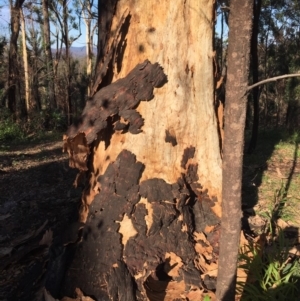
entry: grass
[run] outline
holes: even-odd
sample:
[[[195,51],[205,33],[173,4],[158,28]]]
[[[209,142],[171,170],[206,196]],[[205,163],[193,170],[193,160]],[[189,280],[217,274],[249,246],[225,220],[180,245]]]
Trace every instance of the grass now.
[[[300,182],[300,132],[291,134],[283,130],[267,131],[260,133],[256,151],[251,154],[245,154],[243,174],[243,208],[254,208],[251,212],[264,221],[264,226],[260,232],[255,232],[257,238],[245,245],[240,254],[240,265],[247,274],[247,283],[239,283],[239,291],[243,292],[241,300],[246,301],[254,300],[261,301],[284,300],[299,300],[300,266],[299,252],[293,255],[289,252],[293,246],[299,246],[300,210],[300,196],[299,192]],[[285,225],[285,228],[281,228],[280,223]]]
[[[14,121],[13,117],[9,111],[9,110],[5,108],[1,108],[0,113],[0,143],[3,145],[10,143],[25,143],[38,142],[47,140],[52,141],[53,139],[57,139],[59,133],[66,130],[67,127],[66,120],[62,113],[54,111],[54,112],[43,111],[37,112],[30,116],[28,120],[23,120],[18,122]]]
[[[248,274],[247,282],[239,282],[237,288],[242,301],[254,301],[292,300],[290,301],[298,300],[299,288],[298,290],[300,271],[300,263],[299,258],[293,258],[289,253],[290,243],[285,237],[284,231],[278,228],[277,235],[273,235],[266,245],[252,241],[241,249],[239,261],[239,267],[243,269]]]
[[[300,197],[299,193],[300,181],[300,133],[289,134],[284,131],[268,131],[261,134],[256,151],[250,155],[245,154],[244,163],[244,175],[243,183],[244,187],[243,204],[249,207],[254,207],[256,214],[264,214],[270,210],[274,204],[274,200],[281,203],[281,207],[280,217],[288,222],[292,222],[300,227]]]

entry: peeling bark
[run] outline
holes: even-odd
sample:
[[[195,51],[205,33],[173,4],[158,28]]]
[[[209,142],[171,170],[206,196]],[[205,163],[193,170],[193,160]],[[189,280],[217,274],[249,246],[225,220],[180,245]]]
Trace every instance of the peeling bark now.
[[[205,241],[205,235],[197,241],[196,228],[205,233],[205,229],[195,225],[195,217],[199,210],[199,202],[214,204],[205,193],[198,195],[185,184],[186,180],[184,176],[175,183],[169,184],[162,179],[156,178],[140,181],[145,166],[136,160],[135,155],[124,149],[119,155],[114,163],[110,164],[103,175],[98,178],[101,189],[90,206],[89,214],[84,228],[82,241],[78,248],[72,264],[66,275],[63,292],[70,296],[78,285],[84,291],[93,295],[99,300],[165,300],[169,293],[167,288],[171,283],[178,296],[187,296],[191,287],[203,293],[207,280],[210,289],[214,288],[210,279],[201,280],[201,274],[205,274],[198,268],[201,260],[194,245],[200,244],[204,250],[210,246],[209,259],[213,262],[217,262],[218,252],[218,244],[211,233]],[[202,212],[202,222],[206,217],[205,226],[214,226],[220,221],[210,209]],[[74,269],[81,272],[74,274]]]
[[[212,296],[216,284],[220,214],[221,182],[221,163],[217,125],[213,102],[212,43],[213,11],[213,1],[196,0],[172,2],[168,0],[157,5],[155,1],[120,1],[108,1],[100,14],[99,28],[103,28],[99,42],[103,47],[98,56],[97,73],[92,92],[93,97],[88,101],[80,120],[71,126],[64,139],[65,147],[70,156],[70,166],[79,168],[80,174],[75,182],[78,186],[81,178],[86,178],[80,212],[80,222],[85,222],[81,241],[68,245],[71,262],[65,278],[61,295],[72,295],[76,287],[98,300],[202,300],[205,291]],[[152,65],[148,60],[159,62]]]

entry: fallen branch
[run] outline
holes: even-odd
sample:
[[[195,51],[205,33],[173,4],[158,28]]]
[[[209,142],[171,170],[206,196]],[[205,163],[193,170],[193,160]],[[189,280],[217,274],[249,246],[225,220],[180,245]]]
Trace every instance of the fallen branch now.
[[[270,82],[276,81],[282,79],[294,77],[300,77],[300,73],[296,73],[294,74],[288,74],[274,77],[263,80],[254,84],[250,86],[249,85],[247,89],[246,90],[247,92],[256,87],[264,84]]]

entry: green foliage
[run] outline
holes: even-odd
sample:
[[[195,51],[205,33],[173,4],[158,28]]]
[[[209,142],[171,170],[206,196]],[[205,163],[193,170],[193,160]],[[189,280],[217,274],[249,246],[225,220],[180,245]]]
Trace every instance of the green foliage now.
[[[35,136],[37,139],[45,133],[45,131],[55,131],[53,132],[65,131],[67,127],[67,122],[65,117],[63,113],[56,111],[53,112],[43,111],[38,112],[31,116],[30,120],[21,124],[17,123],[13,120],[12,116],[8,109],[4,108],[1,108],[0,113],[0,142],[9,141],[18,141],[30,139]]]
[[[35,133],[46,130],[53,130],[57,131],[62,130],[60,131],[66,130],[67,126],[67,121],[65,116],[62,112],[56,111],[51,112],[47,110],[42,110],[42,111],[34,113],[29,120],[26,125],[26,131],[27,133],[31,133],[35,132]]]
[[[7,141],[19,139],[23,139],[25,135],[20,125],[16,123],[12,120],[11,116],[7,109],[3,108],[1,108],[0,113],[0,141]]]
[[[296,300],[299,293],[299,289],[297,286],[300,268],[300,263],[298,258],[294,259],[289,255],[289,241],[285,238],[283,230],[279,229],[278,235],[269,242],[267,246],[263,246],[263,248],[254,243],[250,243],[240,254],[240,267],[246,270],[249,281],[245,283],[238,283],[238,290],[242,295],[241,301],[262,301],[285,300]]]

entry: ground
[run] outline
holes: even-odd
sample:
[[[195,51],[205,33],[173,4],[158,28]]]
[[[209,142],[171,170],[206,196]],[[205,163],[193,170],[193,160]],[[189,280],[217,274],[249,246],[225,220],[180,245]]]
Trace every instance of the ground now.
[[[77,220],[78,205],[81,193],[80,189],[75,189],[72,185],[76,175],[76,171],[68,167],[67,155],[62,153],[62,140],[60,136],[50,134],[45,136],[43,140],[18,144],[14,143],[0,143],[0,275],[0,300],[14,301],[19,300],[35,300],[35,296],[39,293],[45,282],[46,268],[49,258],[47,243],[41,246],[40,242],[45,233],[50,233],[50,239],[53,231],[53,241],[61,237],[67,225]]]
[[[255,214],[266,220],[271,216],[276,219],[281,219],[290,225],[299,228],[300,226],[300,195],[299,191],[300,183],[300,147],[299,149],[300,139],[299,134],[289,134],[286,132],[277,130],[271,131],[263,131],[260,133],[257,147],[254,153],[250,154],[245,154],[244,160],[243,183],[243,201],[244,209],[253,208]]]
[[[72,185],[76,175],[76,171],[68,167],[67,155],[62,152],[62,140],[61,136],[50,134],[40,141],[30,141],[19,143],[0,143],[0,287],[0,300],[13,301],[17,300],[22,301],[36,300],[42,292],[46,277],[50,278],[46,272],[51,252],[61,252],[57,248],[49,251],[48,245],[53,241],[52,245],[59,241],[60,245],[67,244],[72,234],[65,231],[66,226],[76,221],[81,192],[80,188],[75,189]],[[243,208],[250,225],[256,231],[261,230],[271,218],[282,221],[281,225],[288,225],[289,229],[293,229],[294,244],[299,246],[300,204],[300,162],[299,137],[282,133],[278,131],[272,132],[261,133],[257,149],[253,154],[245,156],[243,178]]]

